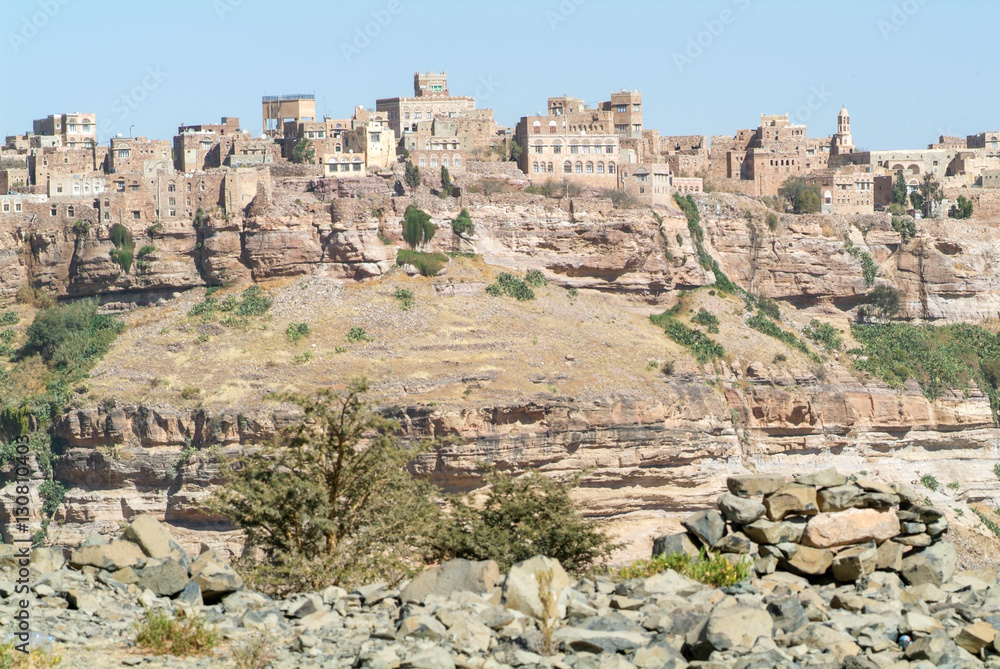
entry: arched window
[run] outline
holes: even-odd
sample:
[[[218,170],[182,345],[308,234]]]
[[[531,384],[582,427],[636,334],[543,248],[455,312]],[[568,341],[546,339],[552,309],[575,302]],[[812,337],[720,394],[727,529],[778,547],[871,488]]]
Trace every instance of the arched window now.
[[[448,156],[442,156],[441,163],[442,167],[448,167],[450,166],[450,162]]]
[[[427,166],[427,160],[426,156],[422,155],[421,155],[419,159],[419,166]]]
[[[438,160],[437,156],[432,154],[430,158],[430,166],[433,167],[437,167],[438,165]]]
[[[549,122],[549,133],[552,134],[556,134],[557,132],[557,125],[555,120]]]
[[[594,164],[591,162],[587,162],[585,168],[586,173],[591,174],[595,173],[594,172]]]
[[[564,173],[572,173],[572,165],[570,161],[565,161],[564,164]]]
[[[460,155],[456,154],[453,159],[453,166],[458,167],[462,165],[462,160]]]
[[[576,162],[574,166],[574,172],[578,174],[584,173],[583,172],[583,164],[580,162]]]
[[[604,174],[605,172],[605,166],[603,162],[598,162],[596,168],[597,174]]]
[[[554,163],[550,162],[548,164],[548,171],[549,173],[553,173],[554,172],[553,168],[553,164]]]
[[[533,173],[538,173],[539,171],[539,167],[538,163],[533,163],[532,165],[532,169]]]
[[[540,134],[541,127],[541,123],[539,121],[535,121],[533,124],[533,133],[536,134]]]
[[[615,164],[616,163],[610,162],[608,165],[608,173],[610,174],[614,174],[616,173]]]

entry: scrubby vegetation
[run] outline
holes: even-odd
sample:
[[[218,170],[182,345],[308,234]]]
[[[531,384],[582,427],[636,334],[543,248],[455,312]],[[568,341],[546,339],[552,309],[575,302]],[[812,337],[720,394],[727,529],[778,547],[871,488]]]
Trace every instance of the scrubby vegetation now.
[[[127,274],[130,270],[134,257],[134,250],[135,244],[131,233],[128,228],[121,224],[117,223],[111,226],[110,233],[110,238],[114,246],[109,253],[112,260],[115,263]]]
[[[172,615],[162,610],[154,610],[146,609],[143,621],[136,625],[136,645],[141,648],[155,655],[173,655],[182,657],[187,656],[208,654],[217,646],[221,638],[219,634],[206,628],[204,619],[200,617],[186,618],[179,609]]]
[[[414,301],[414,294],[409,290],[400,288],[395,291],[394,296],[400,303],[401,309],[405,311],[410,309],[413,305]]]
[[[699,363],[704,364],[714,360],[723,358],[725,353],[724,348],[701,331],[687,326],[677,319],[672,311],[668,310],[667,312],[650,316],[650,320],[656,325],[662,327],[669,338],[679,344],[689,349]]]
[[[821,358],[793,333],[783,329],[759,310],[758,313],[747,320],[747,325],[756,330],[762,333],[777,339],[791,347],[804,353],[814,362],[821,362]]]
[[[843,339],[840,332],[834,326],[821,322],[816,319],[812,319],[809,324],[803,330],[803,334],[810,339],[819,343],[828,351],[840,350]]]
[[[818,213],[821,209],[821,196],[819,186],[814,184],[808,184],[804,177],[791,177],[784,182],[780,190],[782,196],[791,203],[795,214],[809,214]]]
[[[357,343],[363,341],[371,341],[372,337],[366,332],[364,328],[356,326],[352,326],[347,335],[347,340],[351,343]]]
[[[584,519],[571,498],[571,491],[579,481],[559,482],[534,471],[519,477],[493,470],[483,480],[489,487],[485,503],[480,507],[469,498],[455,498],[451,500],[451,517],[436,542],[436,548],[443,557],[456,557],[474,560],[495,559],[504,571],[517,562],[539,554],[558,559],[567,570],[579,573],[607,558],[616,546],[603,532],[596,521]]]
[[[471,237],[475,232],[475,226],[467,209],[463,208],[457,218],[452,220],[451,224],[453,232],[458,235],[465,237]]]
[[[716,260],[708,254],[704,246],[704,234],[700,224],[700,214],[693,198],[690,194],[685,196],[675,193],[674,200],[687,218],[688,228],[698,254],[700,265],[713,273],[716,279],[715,288],[726,293],[735,293],[739,290],[737,286],[729,280],[727,276],[723,273]]]
[[[901,235],[901,239],[904,244],[911,240],[916,234],[916,224],[913,218],[907,217],[900,217],[894,216],[892,219],[892,228]]]
[[[288,341],[294,344],[296,344],[304,338],[312,334],[312,330],[308,323],[302,322],[290,322],[286,328],[285,334]]]
[[[651,559],[640,559],[618,570],[615,574],[618,579],[625,580],[636,578],[646,578],[670,569],[695,580],[717,587],[732,586],[750,577],[752,569],[752,561],[747,556],[734,565],[722,554],[707,551],[703,547],[698,557],[692,557],[684,553],[656,555]]]
[[[690,320],[694,323],[705,327],[710,334],[717,334],[719,331],[719,321],[717,317],[703,308],[701,308]]]
[[[430,214],[410,204],[404,212],[403,225],[403,237],[411,249],[415,249],[419,246],[423,246],[431,240],[436,232],[436,228],[431,221]]]
[[[212,295],[218,290],[211,286],[206,291],[206,296],[204,301],[195,305],[188,311],[187,315],[192,317],[199,316],[203,321],[214,320],[216,312],[230,312],[238,316],[247,317],[262,316],[272,307],[272,300],[256,285],[251,285],[242,292],[241,297],[231,294],[221,301]],[[238,324],[234,320],[229,324]]]
[[[844,248],[848,254],[860,260],[862,267],[862,274],[867,286],[873,285],[877,274],[877,266],[873,258],[867,251],[863,251],[854,245],[850,238],[845,236]]]
[[[412,265],[420,271],[421,275],[429,277],[437,274],[443,269],[445,264],[449,261],[449,257],[443,253],[427,253],[410,250],[400,249],[397,254],[396,264],[399,266],[408,265]]]
[[[520,301],[526,301],[535,299],[535,295],[528,282],[506,272],[501,272],[498,276],[496,282],[487,286],[486,291],[488,295],[495,297],[506,295],[514,298]],[[537,277],[532,278],[537,281]]]

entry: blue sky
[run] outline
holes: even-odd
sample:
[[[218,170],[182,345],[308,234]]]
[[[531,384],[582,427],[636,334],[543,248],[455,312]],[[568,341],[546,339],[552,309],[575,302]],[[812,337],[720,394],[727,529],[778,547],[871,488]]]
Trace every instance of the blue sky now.
[[[169,139],[180,123],[216,123],[221,116],[239,116],[243,127],[260,133],[260,95],[315,92],[318,115],[349,116],[357,103],[373,108],[376,98],[411,94],[413,71],[447,71],[452,94],[477,95],[477,106],[495,108],[498,122],[512,126],[521,115],[544,111],[546,97],[568,93],[595,104],[622,87],[644,91],[644,124],[665,134],[733,134],[739,128],[758,126],[760,113],[787,113],[808,125],[810,137],[832,134],[840,105],[849,107],[856,146],[871,149],[920,148],[944,134],[964,135],[1000,128],[995,78],[1000,50],[994,31],[1000,17],[1000,3],[983,0],[709,0],[705,1],[653,0],[363,0],[4,0],[0,25],[0,66],[4,67],[0,97],[0,136],[30,130],[32,120],[55,112],[97,112],[101,141],[117,132]]]

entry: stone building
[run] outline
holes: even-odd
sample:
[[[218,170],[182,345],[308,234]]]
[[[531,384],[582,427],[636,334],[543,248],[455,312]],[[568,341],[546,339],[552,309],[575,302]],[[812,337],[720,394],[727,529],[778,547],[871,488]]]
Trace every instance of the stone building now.
[[[115,137],[110,139],[110,145],[105,169],[108,173],[125,172],[144,172],[173,171],[173,161],[171,155],[171,142],[164,140],[151,140],[145,137]]]
[[[181,172],[202,171],[206,169],[221,166],[223,159],[219,147],[219,137],[226,135],[232,135],[240,131],[238,117],[222,117],[220,124],[181,125],[173,139],[174,167]]]
[[[262,96],[263,135],[277,139],[283,136],[285,123],[290,121],[298,123],[305,121],[312,121],[316,119],[315,95],[307,94],[289,94],[291,95],[268,96]]]
[[[82,148],[96,145],[96,136],[97,130],[96,115],[92,113],[66,113],[50,115],[43,119],[33,120],[33,134],[40,136],[59,137],[61,145],[67,148]]]
[[[388,123],[399,141],[405,133],[415,131],[417,122],[439,118],[455,118],[475,110],[475,101],[473,97],[463,96],[451,96],[447,84],[447,73],[416,73],[414,75],[414,95],[410,97],[381,98],[376,101],[376,112],[386,112]]]
[[[515,140],[523,147],[518,163],[519,168],[532,179],[564,179],[592,187],[615,188],[619,186],[617,170],[620,159],[620,136],[614,133],[592,134],[583,131],[573,134],[567,132],[557,133],[559,126],[547,125],[543,127],[541,120],[549,117],[523,117],[515,129]]]
[[[334,119],[326,116],[322,121],[289,122],[284,125],[284,137],[281,143],[283,156],[290,160],[295,146],[301,140],[307,140],[314,151],[313,164],[323,164],[326,175],[337,173],[341,176],[351,175],[364,176],[368,169],[386,169],[396,162],[395,137],[389,126],[387,113],[381,112],[372,112],[358,105],[351,119]]]
[[[643,132],[642,111],[642,91],[628,91],[623,89],[617,93],[611,93],[611,100],[601,103],[600,108],[611,113],[612,117],[612,127],[613,131],[623,137],[636,138],[641,137]]]
[[[844,171],[840,169],[830,169],[810,174],[807,178],[808,183],[820,186],[821,214],[869,214],[874,212],[875,196],[874,171]]]

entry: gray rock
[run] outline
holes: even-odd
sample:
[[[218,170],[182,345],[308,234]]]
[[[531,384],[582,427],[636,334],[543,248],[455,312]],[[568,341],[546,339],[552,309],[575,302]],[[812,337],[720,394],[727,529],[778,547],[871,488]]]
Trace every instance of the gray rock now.
[[[744,497],[748,497],[773,493],[787,483],[787,479],[779,475],[757,474],[759,475],[738,475],[728,477],[726,483],[728,489],[732,494]]]
[[[715,510],[706,510],[693,514],[681,522],[692,534],[699,538],[706,547],[711,547],[720,540],[725,532],[725,522],[721,514]]]
[[[775,628],[786,633],[794,632],[804,626],[808,621],[805,610],[796,597],[786,597],[779,599],[773,600],[767,604],[767,612],[771,615]]]
[[[138,546],[132,542],[121,540],[117,540],[107,544],[85,546],[76,550],[71,554],[70,563],[73,567],[81,568],[87,566],[92,566],[110,571],[114,571],[129,567],[138,568],[144,566],[147,560],[146,556]]]
[[[862,490],[858,487],[852,484],[847,484],[838,486],[830,487],[820,490],[817,496],[820,511],[825,513],[842,511],[852,507],[852,501],[862,494]]]
[[[553,635],[553,641],[562,646],[578,652],[598,653],[605,651],[613,653],[622,652],[630,652],[648,643],[652,636],[646,632],[626,631],[590,630],[577,627],[561,627]]]
[[[660,535],[654,539],[652,555],[655,557],[659,555],[687,554],[692,557],[697,557],[699,554],[699,550],[686,532],[676,534]]]
[[[29,563],[32,569],[36,574],[41,575],[49,574],[62,568],[66,562],[61,549],[53,547],[40,547],[32,550],[30,554]]]
[[[765,508],[762,503],[754,499],[741,497],[731,494],[725,494],[719,497],[717,504],[724,517],[729,521],[743,525],[749,524],[762,517],[765,513]]]
[[[175,600],[184,602],[196,606],[201,606],[204,604],[200,587],[196,582],[190,581],[177,596]]]
[[[402,639],[408,637],[438,641],[443,640],[447,632],[444,625],[432,616],[424,614],[407,616],[400,623],[396,631],[397,638]]]
[[[455,662],[449,653],[443,648],[437,646],[418,651],[406,657],[401,665],[402,669],[455,669]]]
[[[908,535],[901,535],[894,538],[893,541],[904,546],[917,547],[927,547],[931,545],[932,539],[930,535],[925,533],[920,534]]]
[[[817,488],[825,488],[845,485],[847,481],[847,477],[841,474],[834,468],[830,468],[820,471],[795,477],[794,482],[802,485],[813,486]]]
[[[902,560],[901,575],[906,582],[912,585],[931,583],[938,586],[950,580],[955,571],[957,560],[957,555],[954,545],[949,542],[942,541],[923,549],[911,553]]]
[[[157,559],[170,558],[187,567],[188,560],[186,554],[175,541],[164,525],[148,514],[142,514],[133,519],[121,537],[138,545],[148,557]]]
[[[723,553],[738,554],[745,554],[750,553],[753,548],[752,542],[741,532],[733,532],[725,536],[714,545],[714,549]]]
[[[835,579],[841,582],[853,582],[874,572],[878,565],[878,552],[874,545],[865,545],[848,548],[840,551],[833,559],[832,568]]]
[[[942,517],[926,524],[926,532],[934,538],[947,531],[948,527],[948,521]]]
[[[419,574],[400,592],[402,602],[416,602],[423,603],[429,595],[447,597],[454,592],[463,591],[485,594],[491,593],[497,585],[500,579],[499,566],[493,560],[476,562],[460,559],[445,562],[439,566]]]
[[[185,588],[189,581],[187,570],[181,564],[175,560],[168,558],[152,564],[139,571],[137,585],[141,588],[148,589],[158,596],[172,596],[180,592]]]
[[[903,546],[891,540],[882,543],[877,549],[877,569],[884,570],[900,571],[902,568]]]
[[[207,603],[214,603],[229,594],[240,590],[243,586],[243,582],[239,575],[230,567],[221,561],[213,551],[205,551],[191,565],[191,572],[192,580],[198,584],[201,590],[202,596]]]
[[[710,616],[701,636],[714,650],[725,651],[737,648],[750,649],[755,645],[758,639],[762,637],[770,639],[773,633],[774,623],[768,612],[759,608],[738,605],[726,607],[717,607]]]
[[[571,580],[558,561],[544,556],[536,556],[530,559],[520,562],[511,567],[504,585],[504,600],[507,607],[538,619],[565,617],[565,607]],[[551,603],[547,610],[540,597],[540,585],[547,579]]]
[[[777,522],[762,518],[743,528],[744,533],[753,541],[759,544],[766,544],[771,545],[786,542],[796,543],[800,541],[807,525],[805,519],[790,519],[785,521]]]
[[[67,602],[72,609],[92,614],[102,609],[102,602],[95,594],[86,590],[73,588],[66,591],[65,596]]]

